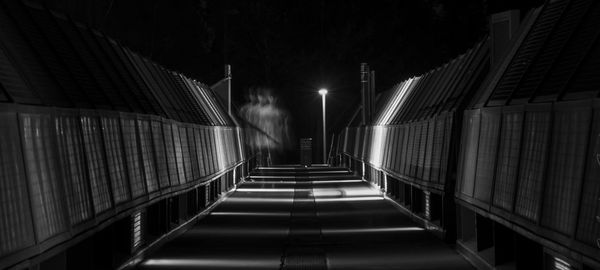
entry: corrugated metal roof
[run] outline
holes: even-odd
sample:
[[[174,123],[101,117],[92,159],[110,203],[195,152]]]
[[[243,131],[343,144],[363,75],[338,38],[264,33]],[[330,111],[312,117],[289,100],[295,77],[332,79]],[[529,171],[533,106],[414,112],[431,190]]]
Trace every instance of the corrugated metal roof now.
[[[600,5],[598,1],[587,0],[573,1],[562,0],[560,1],[551,1],[541,8],[540,13],[527,31],[524,39],[515,45],[516,53],[512,57],[506,69],[497,83],[487,86],[491,91],[489,95],[483,97],[487,101],[484,106],[504,106],[502,105],[589,99],[596,97],[600,91],[600,79],[597,72],[600,68]]]
[[[488,62],[488,46],[486,41],[482,41],[469,51],[444,65],[418,77],[411,78],[398,84],[388,93],[384,93],[386,101],[377,106],[380,110],[376,114],[374,125],[394,125],[429,118],[443,112],[456,110],[468,96],[469,91],[477,90],[473,87],[479,87],[475,83],[480,77]]]
[[[0,102],[89,109],[100,109],[151,114],[167,117],[178,121],[212,126],[235,125],[228,114],[218,103],[209,87],[191,80],[182,75],[167,69],[125,48],[102,34],[59,14],[37,6],[28,6],[18,0],[9,0],[0,2],[0,23],[3,29],[0,34],[0,60],[3,64],[0,68]]]

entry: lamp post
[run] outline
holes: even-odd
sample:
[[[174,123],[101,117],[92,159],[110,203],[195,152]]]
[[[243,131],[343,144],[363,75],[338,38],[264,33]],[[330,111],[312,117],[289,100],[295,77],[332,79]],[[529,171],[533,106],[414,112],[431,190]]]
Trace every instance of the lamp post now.
[[[318,92],[322,97],[322,113],[323,133],[323,141],[322,139],[323,145],[323,164],[326,164],[326,115],[326,94],[328,93],[327,89],[322,88]]]

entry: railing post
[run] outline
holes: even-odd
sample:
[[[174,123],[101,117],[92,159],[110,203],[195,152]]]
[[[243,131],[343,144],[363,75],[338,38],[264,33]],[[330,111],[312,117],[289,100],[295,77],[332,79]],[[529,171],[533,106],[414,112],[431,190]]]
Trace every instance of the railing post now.
[[[368,122],[368,114],[370,109],[370,105],[368,101],[369,97],[369,68],[367,63],[361,63],[361,93],[362,101],[361,99],[362,107],[362,120],[361,125],[366,125]]]
[[[228,114],[230,115],[232,114],[231,107],[232,102],[231,89],[232,78],[231,69],[231,65],[227,64],[226,66],[225,64],[225,77],[227,81],[227,88],[228,86],[227,93],[227,106]]]

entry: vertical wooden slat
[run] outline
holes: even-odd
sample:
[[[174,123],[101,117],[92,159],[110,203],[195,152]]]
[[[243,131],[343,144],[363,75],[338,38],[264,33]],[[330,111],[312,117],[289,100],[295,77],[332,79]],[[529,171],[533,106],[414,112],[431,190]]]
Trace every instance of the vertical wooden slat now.
[[[477,153],[477,163],[475,177],[475,186],[474,197],[482,202],[489,203],[491,199],[495,170],[498,146],[498,141],[501,121],[501,114],[500,110],[494,109],[482,109],[481,114],[481,125],[479,139],[479,145]]]
[[[17,121],[17,114],[13,112],[0,112],[0,221],[0,240],[0,256],[5,255],[34,244],[35,238],[31,215],[31,211],[28,190],[28,183],[25,172],[25,168],[19,135],[19,125]]]
[[[477,162],[477,158],[481,120],[481,115],[479,110],[473,110],[471,111],[466,111],[463,121],[463,139],[461,142],[462,147],[461,162],[459,166],[459,178],[462,182],[458,186],[461,193],[469,197],[473,197],[475,182],[475,177]]]
[[[519,164],[521,144],[521,139],[524,115],[523,106],[518,109],[505,110],[502,115],[502,127],[500,137],[500,142],[496,173],[496,178],[494,188],[494,197],[493,199],[494,205],[509,211],[513,209]]]
[[[63,196],[60,183],[59,164],[56,159],[57,154],[52,144],[55,140],[54,135],[54,124],[50,115],[46,114],[32,113],[21,113],[20,116],[23,138],[23,149],[25,161],[25,165],[29,186],[29,193],[32,207],[37,239],[39,241],[45,240],[67,229],[67,222],[65,219]]]
[[[114,115],[110,116],[104,114],[101,119],[103,139],[107,158],[107,162],[113,195],[113,199],[116,205],[130,200],[131,196],[128,178],[126,162],[124,152],[123,140],[118,116]]]
[[[584,161],[586,166],[581,197],[577,227],[576,239],[577,239],[589,245],[593,246],[597,245],[600,238],[600,181],[597,180],[600,179],[600,107],[598,103],[594,108],[591,129],[589,136],[589,147]]]
[[[585,164],[585,160],[591,117],[591,105],[578,104],[562,104],[555,112],[553,121],[552,140],[549,155],[550,159],[545,186],[542,213],[542,225],[567,235],[572,235],[575,230],[576,216]]]
[[[549,109],[534,110],[536,111],[528,110],[525,115],[525,122],[521,155],[518,185],[515,206],[515,212],[520,215],[532,221],[537,222],[539,217],[539,206],[541,201],[542,189],[548,154],[548,143],[550,138],[551,116]]]
[[[83,148],[83,141],[78,115],[70,115],[66,112],[62,113],[58,113],[54,120],[59,158],[61,166],[60,166],[64,189],[65,196],[67,201],[69,215],[70,225],[75,225],[87,220],[93,216],[93,207],[91,199],[88,192],[90,190]]]

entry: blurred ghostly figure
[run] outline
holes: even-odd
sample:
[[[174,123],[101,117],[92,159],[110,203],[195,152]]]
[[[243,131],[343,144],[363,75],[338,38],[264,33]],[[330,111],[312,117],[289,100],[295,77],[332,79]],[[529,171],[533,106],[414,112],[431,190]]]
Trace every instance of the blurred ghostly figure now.
[[[278,162],[279,156],[283,151],[289,149],[291,140],[288,126],[289,118],[288,113],[283,109],[279,105],[276,98],[272,95],[269,89],[262,88],[250,89],[248,96],[248,102],[240,108],[240,117],[244,120],[246,128],[246,143],[257,156],[258,165],[263,166],[267,166]]]

